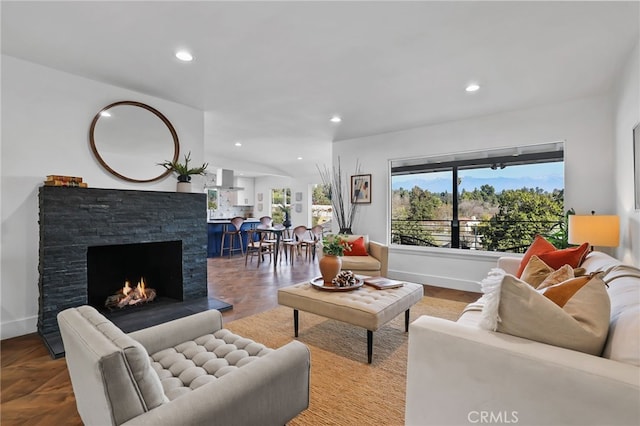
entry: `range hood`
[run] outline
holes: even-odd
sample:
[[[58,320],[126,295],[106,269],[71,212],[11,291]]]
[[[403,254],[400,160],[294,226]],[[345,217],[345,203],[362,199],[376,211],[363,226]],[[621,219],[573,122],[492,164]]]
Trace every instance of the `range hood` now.
[[[223,190],[234,191],[244,190],[243,186],[242,188],[234,185],[235,182],[233,170],[222,169],[218,169],[216,176],[215,184],[214,188]]]

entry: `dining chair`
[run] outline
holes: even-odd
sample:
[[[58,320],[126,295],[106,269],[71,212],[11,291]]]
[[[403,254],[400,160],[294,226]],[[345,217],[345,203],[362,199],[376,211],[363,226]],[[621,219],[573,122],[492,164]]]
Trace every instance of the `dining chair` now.
[[[250,256],[253,261],[254,255],[258,257],[257,267],[264,260],[264,256],[266,255],[270,256],[270,262],[272,261],[275,247],[275,243],[267,241],[268,233],[264,229],[256,228],[247,230],[247,244],[245,256],[245,265],[246,267]]]

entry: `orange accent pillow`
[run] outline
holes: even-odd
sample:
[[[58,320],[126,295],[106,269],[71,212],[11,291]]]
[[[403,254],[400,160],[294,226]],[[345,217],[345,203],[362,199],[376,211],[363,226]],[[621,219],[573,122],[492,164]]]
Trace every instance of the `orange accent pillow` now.
[[[542,259],[540,255],[548,252],[555,251],[556,247],[545,239],[545,238],[539,235],[536,235],[533,242],[529,247],[525,253],[517,272],[516,277],[520,278],[523,272],[531,257],[535,255]],[[548,265],[554,269],[559,269],[556,267],[554,267],[547,262],[543,260]]]
[[[578,247],[573,247],[561,250],[552,251],[538,255],[541,260],[553,269],[558,269],[567,264],[573,268],[577,268],[581,264],[588,252],[589,248],[589,243],[584,243]]]
[[[347,244],[351,245],[351,249],[345,249],[344,254],[346,256],[367,256],[368,254],[365,247],[364,238],[360,237],[352,241],[349,241],[342,244],[345,245]]]

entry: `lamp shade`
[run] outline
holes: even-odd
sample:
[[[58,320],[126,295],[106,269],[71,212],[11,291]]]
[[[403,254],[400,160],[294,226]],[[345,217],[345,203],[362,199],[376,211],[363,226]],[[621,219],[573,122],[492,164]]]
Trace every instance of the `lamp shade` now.
[[[615,215],[569,215],[568,228],[568,242],[571,244],[581,244],[587,242],[592,246],[615,247],[619,245],[619,217]]]

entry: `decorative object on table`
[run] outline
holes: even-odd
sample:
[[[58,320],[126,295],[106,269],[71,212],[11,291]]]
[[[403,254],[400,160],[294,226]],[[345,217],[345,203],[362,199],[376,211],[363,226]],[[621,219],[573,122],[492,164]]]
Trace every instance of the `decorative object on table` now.
[[[75,187],[79,187],[86,188],[88,187],[87,183],[83,182],[83,178],[81,177],[70,176],[58,175],[48,175],[44,183],[45,186],[52,186]]]
[[[206,169],[209,163],[204,163],[199,167],[190,168],[189,165],[190,160],[190,152],[184,156],[184,163],[180,163],[177,161],[167,161],[158,164],[176,174],[178,182],[177,187],[177,192],[191,192],[190,184],[192,175],[205,175]]]
[[[352,271],[342,271],[332,280],[332,284],[337,287],[352,287],[357,284],[357,279],[355,275]]]
[[[364,175],[355,175],[351,176],[351,199],[354,204],[366,204],[371,203],[371,174]]]
[[[354,284],[350,286],[345,286],[343,287],[337,286],[332,283],[326,284],[323,278],[324,277],[320,276],[309,281],[313,288],[320,290],[334,292],[345,292],[355,290],[363,286],[364,282],[362,278],[356,278]]]
[[[324,185],[328,187],[329,196],[336,220],[340,229],[340,234],[352,234],[352,227],[357,209],[358,204],[353,198],[349,199],[349,193],[348,182],[343,178],[343,174],[341,166],[340,157],[337,157],[337,164],[330,169],[325,166],[323,171],[318,167],[319,172]],[[356,161],[355,174],[360,175],[360,166],[358,161]]]
[[[368,277],[364,278],[364,283],[375,288],[380,290],[401,287],[404,285],[404,282],[402,281],[395,280],[380,276],[373,277]]]
[[[341,258],[344,254],[345,248],[351,247],[346,242],[346,237],[340,234],[336,235],[329,235],[323,239],[322,244],[323,255],[319,262],[319,267],[325,285],[333,285],[333,280],[339,273],[342,266],[342,262]]]
[[[284,219],[282,223],[285,227],[286,228],[292,227],[291,226],[291,222],[290,217],[291,207],[280,204],[278,207],[284,215]]]

